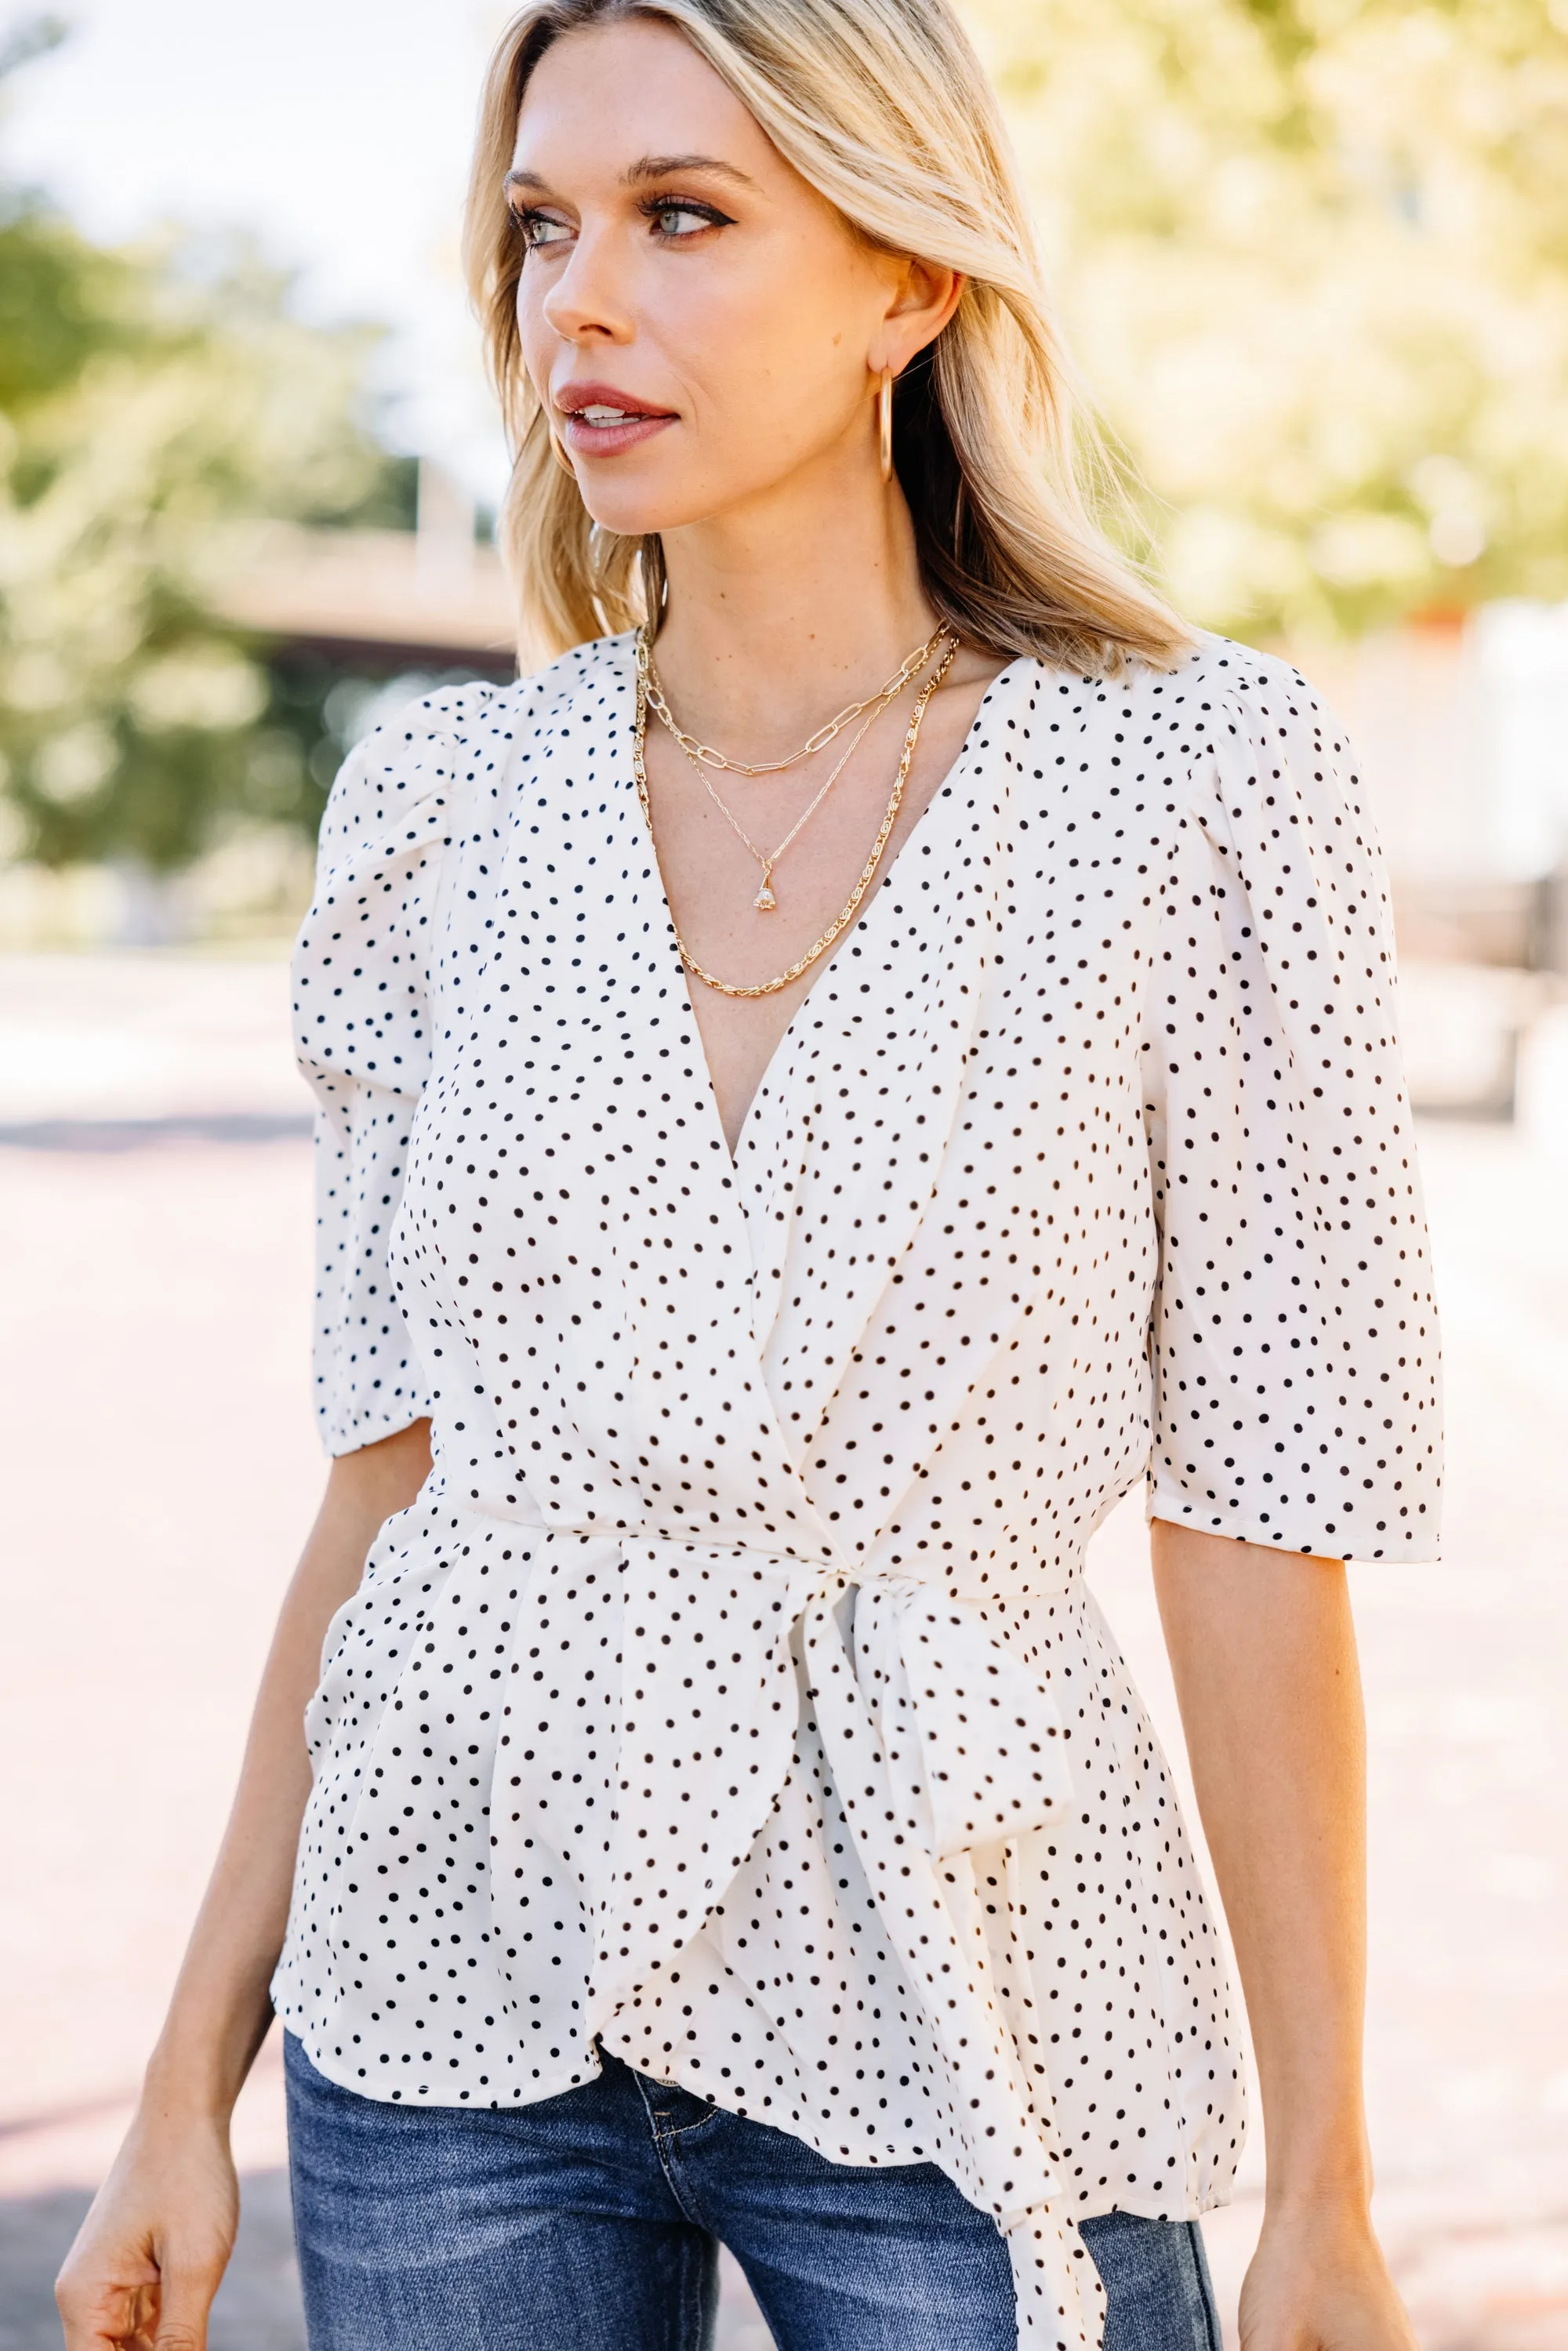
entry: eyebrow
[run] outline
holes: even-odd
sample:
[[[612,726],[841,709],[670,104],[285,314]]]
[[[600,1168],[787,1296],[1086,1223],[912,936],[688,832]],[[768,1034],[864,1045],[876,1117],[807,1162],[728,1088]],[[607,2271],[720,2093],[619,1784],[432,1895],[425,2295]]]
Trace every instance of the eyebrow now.
[[[645,155],[632,164],[622,174],[622,183],[628,186],[643,185],[682,172],[698,171],[716,175],[750,189],[756,189],[757,183],[737,167],[719,159],[695,152],[672,155]],[[514,169],[506,173],[504,188],[543,193],[549,184],[540,175],[525,170]]]
[[[629,167],[622,176],[623,183],[629,185],[663,179],[682,172],[701,171],[716,174],[754,190],[758,184],[737,167],[720,159],[697,153],[645,156]]]

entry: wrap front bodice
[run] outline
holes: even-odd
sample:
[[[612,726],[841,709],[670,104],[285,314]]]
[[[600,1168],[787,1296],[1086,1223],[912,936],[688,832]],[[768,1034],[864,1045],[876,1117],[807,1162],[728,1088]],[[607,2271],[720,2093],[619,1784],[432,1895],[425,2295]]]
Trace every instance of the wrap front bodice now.
[[[1079,1572],[1094,1525],[1140,1477],[1158,1514],[1260,1542],[1358,1556],[1429,1556],[1437,1471],[1434,1328],[1391,1015],[1385,919],[1340,744],[1290,672],[1211,642],[1177,674],[1092,683],[1016,662],[988,692],[962,757],[789,1029],[729,1157],[630,768],[631,648],[610,639],[505,692],[478,687],[420,705],[354,755],[335,794],[297,970],[300,1051],[321,1103],[319,1405],[336,1451],[432,1415],[435,1470],[414,1508],[390,1521],[329,1636],[309,1728],[317,1770],[277,2003],[321,2071],[382,2098],[511,2105],[564,2092],[594,2072],[596,2044],[853,2163],[936,2161],[1009,2233],[1024,2343],[1092,2343],[1101,2306],[1075,2221],[1113,2206],[1185,2219],[1224,2194],[1239,2145],[1239,2085],[1222,1966],[1158,1747]]]

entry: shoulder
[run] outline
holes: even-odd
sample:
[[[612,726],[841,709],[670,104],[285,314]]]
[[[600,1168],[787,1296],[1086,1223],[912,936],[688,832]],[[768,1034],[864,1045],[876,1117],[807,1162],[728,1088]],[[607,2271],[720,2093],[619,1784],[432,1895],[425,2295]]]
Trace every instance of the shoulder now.
[[[632,721],[636,638],[630,632],[574,645],[516,687],[515,735],[519,780],[523,789],[548,770],[559,779],[563,771],[572,783],[588,783],[597,775],[601,758],[609,756]]]
[[[571,712],[608,706],[623,685],[634,675],[636,634],[630,631],[585,642],[570,647],[509,691],[530,695],[529,716],[534,723],[562,717]]]
[[[373,840],[394,845],[402,835],[430,834],[469,786],[500,783],[515,759],[538,741],[591,725],[595,712],[609,712],[623,679],[632,674],[632,640],[620,635],[573,647],[542,669],[505,686],[482,680],[444,687],[413,699],[377,726],[348,757],[333,787],[320,832],[323,855]]]
[[[1213,746],[1249,728],[1306,722],[1333,727],[1333,713],[1306,679],[1283,658],[1203,632],[1186,654],[1168,670],[1136,661],[1112,675],[1095,676],[1026,657],[1010,664],[993,681],[982,706],[1001,728],[1029,737],[1067,735],[1114,746],[1120,764],[1185,773]]]
[[[1182,733],[1191,755],[1181,816],[1218,853],[1221,870],[1241,885],[1258,910],[1294,906],[1299,922],[1364,914],[1383,924],[1385,887],[1375,827],[1350,743],[1333,707],[1302,674],[1285,660],[1219,638],[1206,638],[1171,683],[1181,691]]]
[[[635,634],[631,631],[575,644],[509,690],[517,699],[517,715],[527,730],[549,731],[574,721],[591,723],[598,713],[609,720],[635,673]]]
[[[1279,785],[1310,799],[1333,798],[1341,789],[1354,789],[1349,747],[1336,715],[1305,676],[1284,658],[1205,632],[1183,662],[1168,672],[1143,669],[1126,681],[1126,715],[1141,725],[1134,747],[1145,762],[1156,762],[1178,808],[1201,819],[1216,806]]]
[[[1168,670],[1136,662],[1111,675],[1092,675],[1026,657],[1009,664],[992,684],[982,705],[980,750],[998,756],[1047,794],[1042,809],[1066,791],[1075,806],[1113,806],[1159,839],[1213,799],[1219,767],[1236,765],[1242,747],[1303,734],[1312,740],[1339,739],[1334,721],[1306,681],[1284,661],[1207,632]]]
[[[1099,826],[1124,856],[1134,839],[1157,857],[1185,860],[1195,834],[1231,862],[1245,850],[1245,868],[1260,881],[1293,842],[1333,843],[1361,867],[1376,858],[1375,842],[1349,745],[1332,708],[1289,661],[1206,632],[1169,670],[1136,664],[1110,677],[1087,676],[1028,658],[1009,665],[989,690],[982,752],[1011,766],[1029,821],[1067,820],[1074,831]]]
[[[383,931],[386,924],[424,905],[441,873],[455,829],[454,812],[468,778],[500,758],[516,690],[476,681],[417,696],[374,728],[349,754],[336,778],[320,825],[315,894],[295,946],[296,983],[334,943],[351,935],[363,946]]]
[[[1349,740],[1333,707],[1301,672],[1283,659],[1215,637],[1205,641],[1194,658],[1189,692],[1197,705],[1190,809],[1207,827],[1220,820],[1234,838],[1240,831],[1278,839],[1281,824],[1310,832],[1351,831],[1357,840],[1371,832],[1360,808],[1360,782]]]
[[[1174,717],[1179,712],[1197,755],[1211,750],[1219,757],[1249,747],[1256,754],[1287,758],[1291,747],[1313,747],[1340,758],[1348,750],[1342,726],[1327,700],[1296,667],[1284,658],[1217,636],[1204,635],[1181,668],[1165,680],[1165,705]]]
[[[416,697],[380,724],[350,751],[335,780],[321,826],[320,847],[325,859],[371,838],[391,842],[414,820],[424,830],[475,761],[489,755],[505,721],[497,708],[516,691],[476,681]]]
[[[1192,658],[1192,685],[1211,718],[1216,739],[1232,741],[1243,737],[1260,746],[1273,742],[1311,740],[1341,754],[1346,749],[1343,729],[1326,698],[1301,672],[1285,659],[1218,637],[1205,638]]]

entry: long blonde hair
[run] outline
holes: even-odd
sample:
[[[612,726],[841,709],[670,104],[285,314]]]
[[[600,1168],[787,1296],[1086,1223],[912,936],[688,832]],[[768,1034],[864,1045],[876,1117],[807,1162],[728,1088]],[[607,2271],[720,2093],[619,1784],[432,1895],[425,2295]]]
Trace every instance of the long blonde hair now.
[[[894,464],[914,519],[924,588],[937,613],[967,643],[1001,655],[1032,654],[1082,672],[1111,673],[1131,657],[1167,667],[1191,642],[1183,622],[1102,537],[1088,511],[1074,464],[1087,436],[1050,313],[1027,204],[991,84],[946,0],[528,0],[500,37],[486,78],[465,227],[465,263],[515,462],[499,526],[502,548],[519,594],[524,661],[657,616],[665,580],[660,539],[616,535],[593,525],[572,478],[554,462],[548,420],[523,363],[515,301],[524,254],[503,194],[525,89],[543,52],[564,33],[630,18],[659,20],[679,29],[745,105],[786,160],[868,241],[963,272],[966,286],[952,320],[899,379],[894,394]]]

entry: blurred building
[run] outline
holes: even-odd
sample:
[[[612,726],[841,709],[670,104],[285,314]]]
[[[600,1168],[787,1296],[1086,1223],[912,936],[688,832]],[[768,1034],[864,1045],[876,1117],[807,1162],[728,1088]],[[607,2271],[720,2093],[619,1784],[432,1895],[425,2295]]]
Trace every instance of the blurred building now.
[[[1298,657],[1333,700],[1352,733],[1366,772],[1394,882],[1402,947],[1408,956],[1530,969],[1568,971],[1561,881],[1568,851],[1568,609],[1514,601],[1486,605],[1468,615],[1368,636],[1354,645],[1301,650]]]
[[[1558,1103],[1568,1100],[1568,608],[1507,601],[1469,613],[1372,634],[1356,643],[1292,648],[1293,656],[1330,697],[1354,740],[1389,866],[1402,969],[1401,1011],[1406,1058],[1416,1103],[1429,1112],[1524,1118],[1568,1148]]]
[[[227,818],[193,860],[159,871],[139,856],[110,856],[55,865],[5,860],[0,827],[0,948],[166,946],[211,940],[282,940],[309,899],[315,823],[334,774],[350,747],[403,704],[429,691],[476,677],[505,683],[516,674],[515,607],[495,548],[482,533],[473,500],[442,467],[420,462],[411,528],[245,518],[210,526],[201,555],[201,591],[215,628],[238,633],[257,680],[266,679],[274,718],[291,724],[297,747],[282,743],[290,778],[306,767],[304,806]]]
[[[324,531],[277,521],[236,529],[218,573],[218,602],[225,619],[271,639],[280,653],[308,654],[381,674],[465,669],[471,675],[506,681],[515,674],[516,610],[495,547],[478,538],[474,502],[449,475],[426,460],[420,465],[416,530],[337,528]]]

